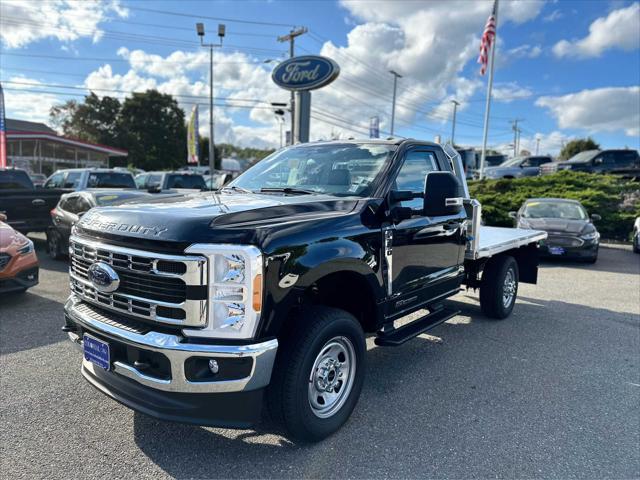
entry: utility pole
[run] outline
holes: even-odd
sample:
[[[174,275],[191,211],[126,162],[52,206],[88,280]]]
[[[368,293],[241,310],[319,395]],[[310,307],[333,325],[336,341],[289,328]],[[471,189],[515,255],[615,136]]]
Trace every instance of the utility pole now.
[[[513,156],[516,157],[517,155],[518,150],[519,132],[518,124],[519,122],[525,120],[520,118],[517,118],[511,121],[512,125],[512,129],[514,133],[513,150]]]
[[[392,103],[391,121],[390,130],[390,134],[393,138],[394,134],[395,112],[396,97],[397,85],[397,79],[403,77],[393,70],[388,71],[394,76],[393,96]]]
[[[289,55],[292,59],[295,55],[295,38],[308,32],[308,30],[306,27],[302,27],[298,29],[292,29],[289,34],[282,36],[277,37],[278,42],[289,42]],[[295,114],[295,95],[294,91],[291,91],[290,102],[291,128],[291,142],[294,143],[294,128],[295,120],[294,122]]]
[[[219,43],[215,44],[211,43],[205,44],[204,39],[205,31],[203,23],[197,23],[196,28],[197,34],[200,38],[201,47],[208,47],[210,55],[210,63],[209,78],[210,82],[209,97],[209,164],[211,183],[213,186],[213,173],[215,169],[215,152],[214,129],[213,94],[213,48],[218,47],[222,47],[222,43],[226,29],[224,24],[218,24],[218,31]]]
[[[536,152],[535,150],[536,157],[539,153],[540,136],[536,136]]]
[[[451,100],[453,107],[452,127],[451,140],[451,146],[455,146],[454,138],[455,138],[456,115],[457,106],[461,104],[458,102],[454,99],[455,100]]]

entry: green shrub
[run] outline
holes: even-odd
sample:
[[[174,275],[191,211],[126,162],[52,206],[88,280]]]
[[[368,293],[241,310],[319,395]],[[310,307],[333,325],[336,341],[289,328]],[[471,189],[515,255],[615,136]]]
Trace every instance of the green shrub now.
[[[511,211],[517,211],[525,200],[532,198],[560,198],[579,200],[590,214],[597,213],[603,218],[596,225],[602,236],[607,239],[628,240],[636,217],[640,216],[640,184],[614,175],[601,175],[566,171],[562,171],[552,175],[514,179],[485,180],[470,182],[469,187],[471,195],[482,203],[484,224],[498,226],[513,226],[513,220],[507,215]]]

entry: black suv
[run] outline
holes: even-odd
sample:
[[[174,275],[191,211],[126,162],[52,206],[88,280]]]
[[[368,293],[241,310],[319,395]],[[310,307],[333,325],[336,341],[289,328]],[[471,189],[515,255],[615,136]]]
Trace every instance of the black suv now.
[[[640,175],[640,156],[636,150],[622,149],[616,150],[591,150],[580,152],[567,161],[547,164],[541,167],[541,173],[544,174],[554,173],[561,170],[568,170],[585,172],[590,173],[613,173],[636,177]]]

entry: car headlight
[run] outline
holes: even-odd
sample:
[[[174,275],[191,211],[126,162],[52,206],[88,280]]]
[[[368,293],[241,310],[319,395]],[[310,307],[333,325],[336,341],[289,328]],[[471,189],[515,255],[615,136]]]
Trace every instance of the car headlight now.
[[[581,238],[584,240],[594,240],[598,238],[599,238],[599,234],[595,229],[592,231],[590,231],[581,235]]]
[[[26,255],[32,253],[34,250],[34,246],[33,242],[29,239],[26,239],[26,243],[20,247],[18,249],[18,254],[21,255]]]
[[[206,328],[184,330],[184,335],[214,338],[235,339],[248,339],[254,336],[259,322],[262,305],[263,277],[262,273],[263,265],[261,252],[256,246],[216,244],[194,244],[187,249],[185,253],[205,255],[208,259],[208,319]]]

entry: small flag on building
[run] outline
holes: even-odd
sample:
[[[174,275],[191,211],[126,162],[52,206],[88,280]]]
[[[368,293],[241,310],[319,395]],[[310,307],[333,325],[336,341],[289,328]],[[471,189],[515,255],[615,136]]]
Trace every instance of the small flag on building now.
[[[489,55],[496,33],[496,16],[497,0],[495,0],[491,14],[488,18],[482,35],[480,49],[480,53],[477,62],[481,65],[480,72],[481,76],[485,74],[489,60]]]
[[[6,120],[5,115],[4,96],[3,89],[0,83],[0,168],[7,167],[7,153],[6,130]]]
[[[198,117],[198,107],[199,106],[195,105],[192,110],[190,119],[188,125],[187,137],[188,156],[187,160],[188,164],[199,164],[199,150]]]

